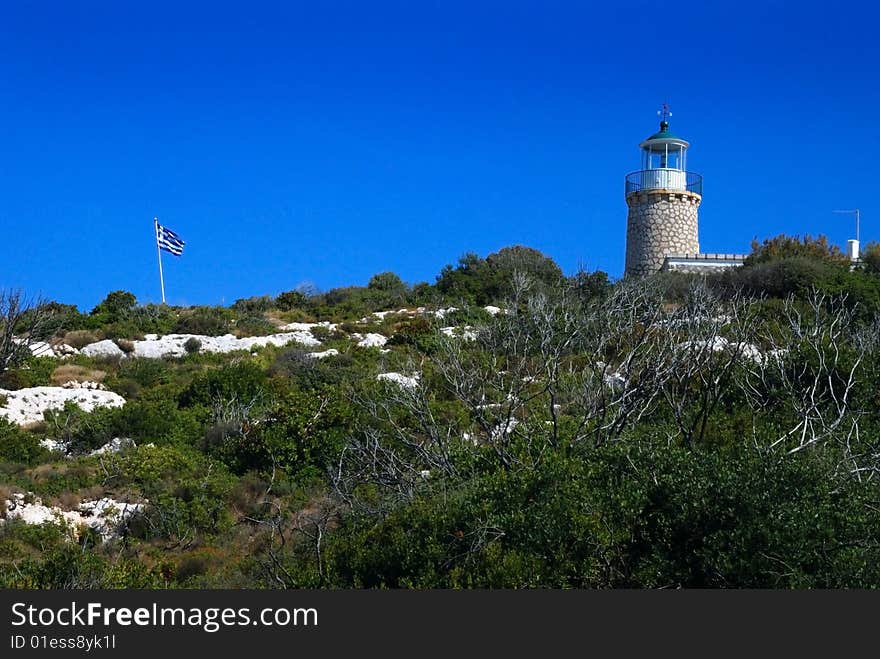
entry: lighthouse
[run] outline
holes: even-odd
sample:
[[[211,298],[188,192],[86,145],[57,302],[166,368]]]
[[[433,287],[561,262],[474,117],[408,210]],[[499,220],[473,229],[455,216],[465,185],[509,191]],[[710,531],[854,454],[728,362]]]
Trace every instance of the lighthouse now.
[[[699,255],[698,224],[698,209],[702,199],[702,175],[687,171],[687,151],[690,145],[687,141],[671,133],[668,120],[671,114],[665,103],[660,112],[660,130],[640,143],[642,168],[627,175],[625,181],[625,194],[628,211],[625,266],[625,276],[647,276],[663,269],[668,257],[675,255]]]

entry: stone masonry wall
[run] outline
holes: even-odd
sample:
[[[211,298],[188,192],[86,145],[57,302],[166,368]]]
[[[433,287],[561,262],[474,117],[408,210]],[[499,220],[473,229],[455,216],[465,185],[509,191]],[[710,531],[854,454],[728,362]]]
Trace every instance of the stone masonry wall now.
[[[651,190],[632,193],[627,196],[628,211],[625,271],[625,276],[644,276],[660,271],[667,253],[699,253],[698,230],[698,210],[701,200],[701,196],[691,192]]]

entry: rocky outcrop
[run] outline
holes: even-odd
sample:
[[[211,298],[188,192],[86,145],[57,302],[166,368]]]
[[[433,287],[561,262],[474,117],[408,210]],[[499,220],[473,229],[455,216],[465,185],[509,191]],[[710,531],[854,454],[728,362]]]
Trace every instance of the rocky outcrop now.
[[[9,520],[20,520],[26,524],[36,525],[50,523],[66,527],[73,539],[77,539],[83,527],[88,527],[98,532],[105,541],[113,538],[131,517],[143,511],[146,504],[123,502],[107,497],[92,501],[84,501],[74,510],[66,511],[56,506],[45,506],[42,500],[30,494],[14,493],[10,499],[5,501],[2,511],[5,515],[5,520],[0,518],[0,523]]]
[[[0,416],[18,425],[25,425],[43,420],[43,412],[52,409],[62,409],[67,402],[72,402],[88,413],[98,407],[120,407],[125,404],[125,398],[113,392],[80,387],[76,388],[43,386],[27,388],[12,391],[0,389],[0,395],[6,401],[0,409]]]

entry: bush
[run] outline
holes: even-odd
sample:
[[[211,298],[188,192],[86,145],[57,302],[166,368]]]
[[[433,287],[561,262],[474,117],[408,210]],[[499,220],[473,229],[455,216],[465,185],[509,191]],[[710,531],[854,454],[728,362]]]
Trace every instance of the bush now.
[[[86,412],[71,401],[67,401],[62,409],[52,409],[44,411],[44,419],[51,437],[68,442],[74,452],[85,452],[99,448],[120,433],[118,421],[121,408],[98,408],[91,412]]]
[[[876,275],[880,274],[880,243],[871,241],[863,247],[860,257],[862,261],[864,270],[869,273]]]
[[[13,390],[39,386],[50,386],[51,382],[51,376],[58,362],[54,357],[36,357],[30,356],[25,358],[24,362],[19,368],[0,373],[0,388]]]
[[[0,569],[0,587],[24,589],[154,589],[164,587],[166,583],[158,569],[152,570],[137,560],[119,557],[112,561],[82,547],[66,543],[53,548],[38,558],[28,558],[17,563],[14,570]]]
[[[194,535],[215,534],[228,527],[231,521],[226,499],[232,488],[233,480],[224,468],[191,448],[174,446],[160,447],[140,447],[123,458],[121,462],[122,471],[126,478],[138,486],[151,504],[146,514],[147,525],[140,531],[144,536],[192,542]]]
[[[32,435],[0,417],[0,461],[19,463],[30,465],[36,464],[49,457],[49,451],[40,445],[37,439]]]
[[[235,334],[240,338],[254,336],[266,336],[277,332],[277,328],[262,316],[250,315],[239,319],[235,324]]]
[[[580,271],[570,279],[571,284],[581,300],[586,301],[598,298],[604,298],[612,291],[612,286],[607,273],[598,270],[591,273]]]
[[[326,389],[321,392],[290,392],[282,397],[266,411],[265,418],[260,424],[247,424],[223,422],[211,426],[206,434],[205,450],[227,465],[232,472],[240,475],[252,470],[264,472],[280,469],[292,476],[309,472],[325,473],[337,460],[345,438],[352,426],[353,409]]]
[[[357,351],[357,359],[348,353],[320,359],[313,357],[307,352],[297,348],[290,348],[279,354],[268,368],[269,375],[276,378],[286,378],[292,380],[296,387],[303,390],[320,390],[327,387],[354,383],[361,379],[370,368],[367,362],[369,358],[369,351]]]
[[[191,337],[185,341],[183,346],[185,350],[188,354],[198,353],[201,349],[202,345],[201,341],[194,337]]]
[[[105,299],[94,308],[90,313],[94,321],[98,322],[102,325],[127,320],[131,315],[137,303],[136,297],[132,293],[122,290],[118,290],[108,294]]]
[[[208,372],[195,378],[189,386],[180,394],[179,401],[183,407],[190,407],[200,405],[210,408],[212,404],[218,401],[234,399],[245,402],[263,397],[266,387],[266,376],[263,370],[252,364],[246,362],[226,366]]]
[[[666,441],[611,444],[583,455],[549,458],[533,469],[482,473],[463,482],[423,483],[410,503],[394,506],[389,514],[346,517],[340,530],[328,539],[327,564],[333,587],[482,588],[720,587],[731,588],[797,588],[870,587],[878,580],[878,549],[872,541],[879,511],[864,507],[876,492],[853,479],[841,481],[828,476],[834,466],[805,454],[778,460],[743,443],[725,450],[689,450]]]
[[[136,359],[132,360],[126,360],[121,363],[116,378],[123,379],[127,378],[133,380],[143,387],[151,387],[165,383],[170,379],[171,373],[169,366],[165,361],[156,359]]]
[[[553,260],[534,249],[520,246],[504,248],[490,255],[484,260],[475,254],[469,253],[460,258],[457,269],[448,264],[437,278],[436,288],[449,300],[454,303],[461,301],[483,306],[501,301],[511,293],[514,274],[519,272],[529,275],[540,288],[547,290],[558,288],[564,278],[561,270]]]
[[[241,315],[247,316],[254,315],[260,315],[268,311],[273,308],[275,302],[272,297],[265,295],[263,296],[255,296],[236,300],[232,307],[233,310]]]
[[[752,252],[746,259],[745,265],[753,265],[761,263],[766,263],[782,259],[799,258],[826,262],[838,265],[849,265],[849,259],[837,246],[829,243],[827,237],[823,235],[813,238],[808,234],[802,239],[798,236],[792,237],[781,234],[773,238],[765,239],[762,244],[755,240],[751,243]]]
[[[309,299],[304,293],[298,290],[293,290],[279,294],[276,298],[274,304],[277,308],[283,311],[290,311],[295,309],[304,310],[308,310],[309,306]]]
[[[402,281],[398,275],[392,272],[385,272],[374,275],[367,284],[366,300],[369,307],[373,310],[382,310],[392,308],[398,308],[405,303],[409,292],[408,286]]]
[[[62,343],[69,345],[77,349],[81,349],[87,345],[97,342],[104,337],[101,333],[90,330],[75,330],[65,333],[62,339]]]
[[[840,267],[824,261],[806,257],[794,257],[768,261],[749,263],[740,268],[731,269],[720,275],[713,281],[728,293],[741,289],[752,295],[767,295],[771,297],[782,298],[792,295],[802,297],[814,288],[823,289],[842,272]]]
[[[209,336],[221,336],[229,333],[233,316],[231,311],[222,307],[197,307],[183,314],[172,328],[175,333],[204,335]]]
[[[135,348],[133,341],[125,339],[116,339],[114,342],[123,352],[130,355],[134,352]]]
[[[433,354],[439,346],[439,332],[432,321],[422,315],[397,324],[394,332],[388,341],[388,345],[411,345],[424,354]],[[489,316],[483,311],[484,316]]]
[[[75,305],[71,305],[50,301],[41,304],[25,312],[19,322],[17,330],[26,333],[33,316],[38,316],[42,318],[40,322],[40,333],[43,338],[59,335],[67,331],[81,328],[88,324],[88,317],[80,313]]]

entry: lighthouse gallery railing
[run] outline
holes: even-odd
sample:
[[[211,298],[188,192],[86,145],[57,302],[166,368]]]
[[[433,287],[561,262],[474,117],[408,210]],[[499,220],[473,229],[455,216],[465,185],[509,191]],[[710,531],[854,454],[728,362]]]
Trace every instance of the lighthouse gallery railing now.
[[[656,189],[679,190],[695,193],[702,196],[702,176],[696,173],[673,169],[650,169],[632,172],[626,176],[625,190],[627,195],[634,192]]]

